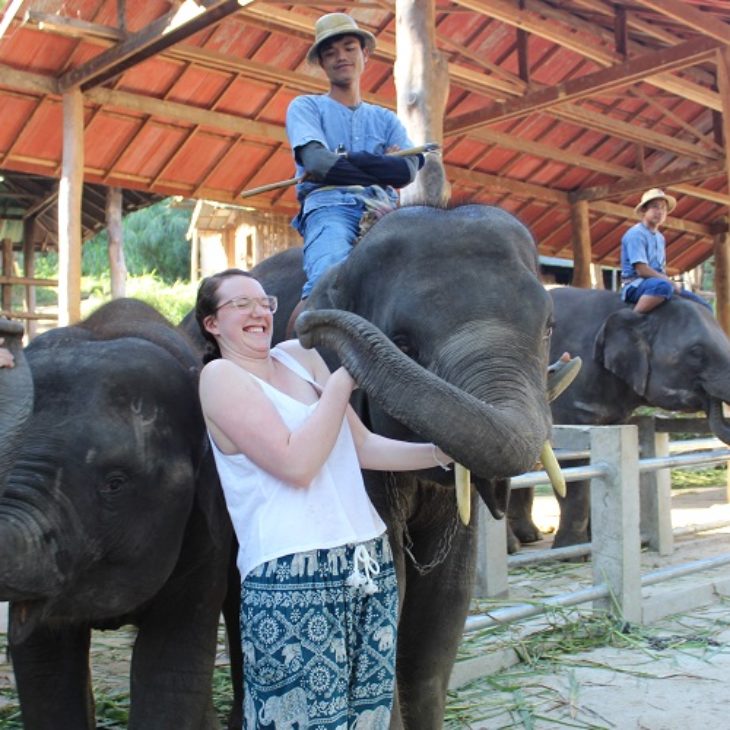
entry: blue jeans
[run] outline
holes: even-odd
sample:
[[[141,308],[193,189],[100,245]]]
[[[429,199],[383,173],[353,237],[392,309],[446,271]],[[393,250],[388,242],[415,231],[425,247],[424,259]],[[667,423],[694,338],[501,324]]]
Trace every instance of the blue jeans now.
[[[626,286],[622,292],[622,297],[624,301],[630,304],[635,304],[641,296],[646,295],[663,297],[664,299],[669,300],[676,294],[672,284],[665,280],[654,277],[650,277],[645,279],[636,286]],[[677,293],[680,297],[692,300],[706,307],[712,312],[712,307],[706,300],[692,292],[683,288]]]
[[[306,215],[300,226],[304,240],[303,263],[307,280],[302,291],[302,299],[307,298],[318,280],[325,272],[348,256],[359,233],[359,225],[364,209],[364,204],[328,206],[314,209]]]

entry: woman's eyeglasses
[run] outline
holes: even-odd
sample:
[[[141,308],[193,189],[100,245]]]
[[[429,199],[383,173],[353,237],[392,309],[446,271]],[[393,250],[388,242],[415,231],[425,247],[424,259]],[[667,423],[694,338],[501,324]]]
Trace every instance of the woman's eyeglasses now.
[[[276,296],[266,296],[256,298],[244,297],[235,297],[225,302],[217,307],[216,311],[222,308],[230,305],[241,311],[252,312],[257,305],[273,314],[277,311],[278,305],[278,301]]]

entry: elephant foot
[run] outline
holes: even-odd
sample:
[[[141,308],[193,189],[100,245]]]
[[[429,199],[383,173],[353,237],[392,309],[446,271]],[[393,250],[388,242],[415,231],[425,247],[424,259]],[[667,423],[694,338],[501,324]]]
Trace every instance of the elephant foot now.
[[[590,542],[590,537],[586,531],[573,530],[575,531],[558,530],[553,541],[552,549],[571,546]],[[586,560],[588,556],[574,559],[572,560],[576,562],[582,562]]]
[[[506,532],[507,549],[507,553],[510,555],[514,554],[518,552],[521,546],[521,542],[515,535],[510,526],[508,521]]]
[[[533,522],[525,517],[517,520],[511,520],[510,523],[511,530],[520,543],[525,544],[537,542],[543,538],[542,534]]]

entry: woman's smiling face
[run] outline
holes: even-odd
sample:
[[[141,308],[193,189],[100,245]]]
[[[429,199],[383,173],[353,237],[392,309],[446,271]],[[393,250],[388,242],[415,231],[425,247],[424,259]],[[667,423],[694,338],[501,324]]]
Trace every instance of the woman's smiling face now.
[[[221,352],[225,356],[227,352],[236,352],[240,354],[268,354],[273,330],[273,312],[265,291],[259,282],[253,278],[242,276],[233,276],[222,281],[217,291],[218,308],[215,315],[210,315],[206,322],[206,327],[218,340]]]

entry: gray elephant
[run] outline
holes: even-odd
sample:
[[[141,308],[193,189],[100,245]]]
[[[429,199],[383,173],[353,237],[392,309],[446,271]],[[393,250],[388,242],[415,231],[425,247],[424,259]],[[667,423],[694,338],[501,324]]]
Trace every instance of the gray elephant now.
[[[377,433],[396,438],[434,441],[472,473],[473,484],[498,519],[505,513],[509,477],[531,469],[550,433],[550,413],[546,395],[546,373],[552,313],[551,300],[537,278],[537,251],[528,230],[507,212],[485,206],[471,205],[447,210],[417,206],[398,209],[374,224],[345,261],[320,279],[297,322],[298,337],[307,346],[317,346],[344,363],[360,385],[356,405],[363,420]],[[436,466],[430,471],[398,474],[364,473],[369,495],[388,525],[402,595],[397,646],[397,694],[392,726],[425,730],[442,727],[447,684],[462,634],[473,585],[476,542],[475,520],[466,528],[456,514],[453,475]],[[269,293],[282,297],[301,286],[301,256],[289,251],[253,270]],[[283,306],[275,317],[286,325],[290,312]]]
[[[730,401],[730,342],[708,309],[687,299],[673,299],[646,315],[636,314],[614,292],[566,287],[550,290],[554,305],[555,327],[552,339],[552,354],[557,355],[566,350],[582,358],[583,366],[576,380],[552,405],[554,424],[606,425],[626,423],[637,405],[647,405],[674,411],[706,411],[713,434],[730,444],[730,427],[722,417],[722,404]],[[556,548],[589,540],[589,491],[587,482],[568,483],[566,498],[560,500],[560,524],[553,543]],[[540,537],[531,519],[532,489],[512,492],[509,510],[510,527],[520,541],[530,542]]]
[[[55,329],[35,339],[23,353],[19,333],[0,322],[0,331],[15,353],[16,368],[0,370],[0,598],[11,602],[9,641],[25,730],[90,730],[96,727],[88,658],[91,629],[113,629],[129,623],[138,627],[131,666],[129,728],[208,730],[218,725],[212,705],[211,688],[219,616],[226,585],[231,529],[211,458],[197,396],[198,358],[188,341],[151,308],[133,300],[117,300],[74,327]]]

